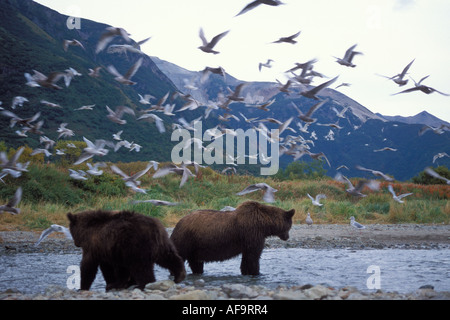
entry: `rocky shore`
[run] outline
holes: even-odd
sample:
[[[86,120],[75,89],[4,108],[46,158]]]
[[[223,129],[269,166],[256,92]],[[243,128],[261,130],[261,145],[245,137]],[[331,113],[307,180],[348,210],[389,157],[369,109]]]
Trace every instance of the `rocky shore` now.
[[[229,283],[218,286],[211,286],[202,279],[198,279],[189,285],[183,283],[177,284],[170,280],[160,281],[146,285],[145,290],[133,289],[109,292],[90,291],[86,292],[80,292],[62,287],[49,287],[44,293],[26,294],[9,289],[0,293],[0,300],[226,300],[231,299],[248,300],[379,300],[409,300],[450,299],[450,292],[436,292],[432,286],[424,286],[411,293],[385,292],[381,290],[362,291],[352,287],[333,288],[321,285],[281,286],[274,288],[269,288],[261,286]],[[290,232],[290,239],[286,242],[276,238],[267,238],[266,243],[266,248],[290,248],[294,247],[320,249],[347,248],[358,250],[364,250],[390,248],[411,249],[450,249],[450,225],[420,225],[408,224],[406,225],[368,225],[366,229],[360,231],[352,229],[349,225],[294,225]],[[33,246],[39,237],[37,232],[9,231],[0,233],[0,255],[9,255],[17,253],[81,253],[80,249],[75,247],[72,241],[65,239],[60,235],[52,235],[41,243],[38,247]]]

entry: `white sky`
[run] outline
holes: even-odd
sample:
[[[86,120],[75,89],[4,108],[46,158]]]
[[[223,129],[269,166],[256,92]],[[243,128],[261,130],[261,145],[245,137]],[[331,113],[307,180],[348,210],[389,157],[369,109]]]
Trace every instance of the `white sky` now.
[[[141,48],[145,53],[169,61],[189,70],[198,71],[207,66],[221,66],[231,75],[244,81],[287,81],[283,72],[294,66],[294,62],[303,62],[315,58],[319,59],[314,69],[331,78],[339,74],[341,76],[332,88],[343,82],[351,83],[351,87],[340,87],[340,91],[374,112],[390,115],[412,116],[424,110],[450,123],[450,98],[436,93],[429,95],[419,92],[390,96],[413,85],[412,79],[405,87],[398,87],[395,83],[376,75],[376,73],[392,76],[400,72],[411,61],[415,59],[409,74],[417,81],[427,75],[431,76],[422,83],[450,95],[450,0],[283,0],[285,5],[274,7],[262,5],[240,16],[234,16],[252,0],[107,0],[34,0],[61,13],[80,17],[126,29],[135,41],[153,37]],[[207,54],[197,48],[202,44],[198,34],[200,26],[208,39],[226,30],[231,30],[214,48],[222,53],[217,55]],[[354,58],[355,68],[344,67],[336,63],[333,56],[342,57],[347,49],[354,44],[358,44],[356,50],[365,53]],[[270,44],[281,37],[294,34],[301,30],[297,44]],[[259,73],[258,64],[268,59],[275,60],[271,69],[264,68]],[[318,78],[314,83],[319,84],[326,80]]]

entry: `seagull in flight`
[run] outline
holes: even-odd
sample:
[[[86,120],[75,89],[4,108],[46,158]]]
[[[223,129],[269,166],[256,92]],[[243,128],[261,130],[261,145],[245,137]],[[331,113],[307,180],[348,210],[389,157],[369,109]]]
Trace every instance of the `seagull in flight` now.
[[[180,203],[176,203],[167,201],[151,199],[149,200],[137,200],[131,201],[131,204],[148,203],[150,203],[156,206],[175,206],[179,204]]]
[[[276,6],[285,4],[278,0],[255,0],[244,7],[236,16],[242,15],[243,14],[253,9],[262,4],[268,5],[271,6]]]
[[[320,194],[316,195],[315,199],[314,197],[313,197],[308,193],[307,195],[310,200],[311,200],[313,205],[318,206],[322,206],[324,205],[319,202],[322,199],[326,199],[326,195],[324,194]]]
[[[339,76],[336,76],[336,77],[315,87],[312,88],[312,89],[300,92],[301,95],[312,99],[319,100],[319,98],[317,96],[318,93],[323,89],[329,86],[337,80]]]
[[[408,83],[408,79],[404,79],[404,78],[407,74],[408,71],[415,59],[414,59],[404,68],[402,72],[392,77],[391,77],[380,75],[381,76],[393,81],[394,82],[400,86],[403,86],[407,84]]]
[[[46,238],[52,233],[56,232],[60,232],[65,234],[66,238],[71,240],[73,239],[71,234],[69,228],[55,224],[52,224],[50,227],[42,232],[39,239],[38,240],[34,245],[36,247]]]
[[[276,202],[275,201],[274,193],[278,191],[267,184],[265,183],[256,183],[258,184],[254,184],[247,187],[243,190],[235,194],[238,195],[243,195],[259,190],[264,190],[265,192],[263,196],[263,201],[270,203]]]
[[[213,49],[216,45],[223,37],[227,35],[229,31],[226,31],[220,34],[215,36],[210,42],[208,42],[204,34],[204,32],[202,28],[200,28],[199,35],[202,41],[202,45],[198,48],[204,52],[209,53],[217,54],[220,52],[213,50]]]
[[[22,197],[22,187],[18,187],[14,195],[5,205],[1,205],[0,208],[0,212],[8,212],[13,215],[19,214],[21,209],[17,208],[17,206],[20,202]]]
[[[412,92],[416,91],[420,91],[428,95],[433,93],[436,92],[442,95],[446,96],[450,96],[450,94],[444,93],[433,88],[425,85],[421,84],[423,81],[429,77],[429,75],[424,77],[418,82],[416,82],[413,80],[415,82],[415,86],[413,87],[394,94],[392,95],[396,95],[398,94]]]
[[[402,194],[397,196],[394,190],[392,185],[390,184],[389,183],[388,188],[389,191],[392,195],[394,200],[398,202],[399,203],[404,203],[403,199],[402,201],[401,199],[405,197],[414,194],[412,193],[408,193]]]
[[[144,58],[140,58],[127,72],[125,75],[120,74],[117,70],[113,65],[108,66],[107,69],[115,78],[114,79],[119,82],[125,85],[134,85],[137,83],[130,80],[136,73],[141,66]]]
[[[394,181],[394,179],[388,176],[382,172],[380,171],[369,169],[363,167],[357,164],[356,169],[370,172],[374,175],[382,178],[387,181],[391,181],[390,182]]]
[[[447,185],[450,185],[450,179],[448,179],[442,176],[437,173],[432,169],[429,167],[428,166],[425,170],[425,174],[426,173],[431,176],[438,179],[445,181]]]
[[[361,52],[354,51],[354,50],[357,45],[355,44],[346,51],[344,56],[343,58],[333,57],[337,59],[337,63],[349,67],[355,67],[356,65],[352,63],[352,61],[355,55],[362,54]]]
[[[105,49],[108,44],[117,36],[121,36],[126,42],[130,43],[131,39],[129,38],[130,34],[125,30],[123,28],[109,27],[106,30],[102,35],[99,40],[97,44],[96,50],[96,54],[97,54]]]
[[[282,37],[277,40],[271,43],[286,43],[295,44],[298,42],[294,39],[296,38],[300,35],[301,31],[300,31],[295,34],[291,35],[287,37]]]

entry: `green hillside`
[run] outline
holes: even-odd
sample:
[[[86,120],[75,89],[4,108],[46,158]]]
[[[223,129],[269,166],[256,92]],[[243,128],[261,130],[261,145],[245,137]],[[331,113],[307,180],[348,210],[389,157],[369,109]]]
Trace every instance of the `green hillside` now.
[[[61,123],[66,122],[69,128],[75,132],[74,140],[82,140],[83,135],[90,140],[101,139],[111,140],[113,133],[124,130],[122,138],[139,144],[143,147],[139,153],[127,151],[123,149],[116,153],[110,152],[107,159],[113,161],[150,160],[167,160],[170,155],[170,131],[160,135],[154,124],[139,121],[128,115],[123,116],[128,124],[120,125],[112,122],[106,118],[107,113],[106,106],[114,110],[116,106],[125,105],[134,109],[138,117],[138,111],[146,108],[139,103],[139,94],[150,94],[158,98],[177,90],[172,83],[156,66],[151,59],[145,56],[142,66],[132,79],[138,83],[134,86],[126,86],[116,82],[106,70],[107,65],[114,65],[119,72],[125,73],[141,56],[137,54],[120,55],[103,52],[95,55],[95,47],[107,25],[84,20],[82,30],[69,30],[66,25],[67,17],[31,1],[1,1],[0,9],[0,100],[4,109],[11,111],[22,118],[28,118],[40,110],[41,114],[40,120],[45,120],[42,130],[50,139],[57,140],[57,129]],[[58,84],[64,89],[56,90],[39,87],[33,88],[26,86],[25,73],[33,74],[33,69],[47,75],[55,71],[62,72],[71,67],[83,75],[75,77],[67,89],[62,79]],[[15,132],[19,127],[9,128],[9,118],[0,116],[0,137],[10,148],[26,144],[34,148],[40,144],[38,135],[29,134],[27,138],[19,137]],[[62,44],[64,39],[76,39],[83,43],[86,50],[72,45],[66,53]],[[11,102],[15,96],[23,96],[30,101],[12,111]],[[100,78],[88,77],[88,70],[98,66],[103,67]],[[51,108],[40,103],[41,99],[59,104],[63,108]],[[74,111],[82,106],[96,104],[93,111]],[[122,43],[122,39],[118,38],[111,43]],[[165,124],[169,130],[172,121]],[[166,121],[167,117],[161,116]]]

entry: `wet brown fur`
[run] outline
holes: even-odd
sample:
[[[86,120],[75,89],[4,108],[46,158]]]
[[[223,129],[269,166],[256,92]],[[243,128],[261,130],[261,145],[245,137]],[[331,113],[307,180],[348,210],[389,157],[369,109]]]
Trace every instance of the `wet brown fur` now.
[[[253,201],[249,201],[242,204],[234,211],[197,210],[191,213],[180,220],[172,232],[171,238],[183,260],[187,260],[194,273],[203,273],[204,262],[223,261],[242,254],[241,271],[242,275],[259,275],[259,260],[264,246],[265,238],[271,236],[277,236],[284,240],[289,239],[289,231],[292,225],[292,220],[295,210],[286,211],[282,209]]]

